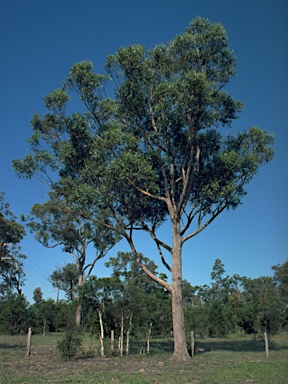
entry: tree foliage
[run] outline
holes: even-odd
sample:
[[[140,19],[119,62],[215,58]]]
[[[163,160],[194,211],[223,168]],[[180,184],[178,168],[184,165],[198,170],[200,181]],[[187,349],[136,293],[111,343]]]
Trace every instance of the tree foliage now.
[[[151,332],[151,338],[164,337],[170,337],[172,328],[171,303],[171,295],[147,276],[135,261],[132,253],[119,252],[119,258],[112,257],[107,264],[113,265],[111,276],[103,278],[90,277],[81,288],[82,317],[80,327],[75,327],[75,318],[76,304],[69,299],[56,302],[51,299],[44,299],[41,288],[36,288],[33,293],[33,303],[29,304],[23,295],[10,294],[0,298],[0,332],[13,334],[27,331],[28,327],[32,327],[34,333],[40,333],[44,335],[48,332],[67,331],[73,342],[73,332],[77,335],[79,330],[90,331],[91,337],[98,337],[101,318],[103,330],[103,338],[109,337],[113,329],[116,340],[121,334],[121,328],[124,341],[128,333],[132,340],[141,340],[146,338],[147,332]],[[278,265],[273,277],[265,276],[258,278],[250,279],[236,275],[228,276],[223,273],[220,278],[224,283],[220,285],[216,296],[213,280],[211,284],[201,287],[192,285],[187,281],[183,280],[183,306],[186,328],[188,335],[192,329],[196,336],[222,337],[232,333],[240,335],[245,333],[262,338],[264,330],[271,337],[279,331],[287,329],[287,298],[277,282],[278,269],[285,269],[286,263]],[[147,265],[153,264],[155,274],[158,267],[147,257],[142,256]],[[217,259],[212,270],[215,273],[215,264],[225,268],[221,260]]]
[[[4,297],[0,297],[0,332],[11,334],[14,334],[22,332],[27,332],[29,326],[28,303],[23,295],[20,295],[15,293],[11,293]]]
[[[60,268],[59,266],[56,270],[54,270],[50,277],[50,280],[53,286],[54,287],[58,289],[63,290],[66,294],[69,300],[73,301],[77,292],[78,280],[78,269],[76,265],[72,263],[70,263]]]
[[[69,206],[63,198],[59,199],[56,192],[51,192],[49,200],[42,204],[35,204],[31,210],[31,214],[26,220],[31,231],[39,242],[46,247],[51,248],[58,246],[62,246],[63,251],[71,254],[75,262],[80,286],[89,276],[97,261],[106,255],[109,249],[114,245],[117,238],[108,230],[104,227],[96,224],[82,217],[80,213],[73,212],[73,207]],[[91,263],[87,263],[87,249],[90,244],[93,245],[96,253]]]
[[[22,293],[21,287],[24,282],[24,278],[25,274],[23,270],[23,265],[22,261],[26,256],[21,253],[19,244],[25,235],[25,230],[23,226],[16,221],[16,217],[10,210],[9,202],[5,202],[4,193],[0,191],[0,294],[5,295],[12,292],[15,289],[18,293]]]

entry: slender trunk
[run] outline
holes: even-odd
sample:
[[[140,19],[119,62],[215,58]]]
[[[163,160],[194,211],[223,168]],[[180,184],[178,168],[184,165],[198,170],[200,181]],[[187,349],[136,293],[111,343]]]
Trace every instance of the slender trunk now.
[[[114,330],[111,330],[111,350],[113,353],[114,349]]]
[[[124,326],[124,318],[123,311],[121,311],[121,318],[120,335],[120,343],[119,348],[120,356],[123,356],[123,342]]]
[[[174,345],[174,349],[173,358],[178,360],[182,360],[184,361],[190,359],[187,347],[185,332],[184,315],[182,299],[182,247],[179,222],[175,220],[172,224],[173,230],[173,244],[172,263],[173,267],[172,280],[172,313],[173,325]]]
[[[78,299],[78,302],[76,310],[76,315],[75,322],[77,327],[79,327],[81,323],[81,319],[82,309],[81,301],[79,300],[81,299],[78,295],[77,301]],[[79,272],[78,279],[78,287],[80,287],[82,286],[84,282],[82,268]]]
[[[69,291],[70,295],[70,300],[73,301],[74,299],[74,292],[73,294],[74,289],[74,285],[72,281],[70,283],[70,287]]]
[[[118,341],[118,350],[121,355],[121,336],[119,336]]]
[[[131,311],[129,318],[129,323],[126,335],[126,354],[128,357],[129,353],[129,346],[130,336],[130,332],[132,321],[132,317],[133,315]]]
[[[147,343],[146,350],[148,356],[150,353],[150,341],[151,331],[153,323],[151,321],[147,334]]]
[[[80,304],[79,299],[78,297],[78,302],[76,310],[76,318],[75,322],[77,327],[79,327],[81,323],[81,319],[82,307],[81,302]]]
[[[126,333],[126,356],[130,355],[129,354],[129,347],[130,333],[129,328]]]
[[[105,357],[104,348],[104,333],[103,320],[101,310],[98,310],[98,314],[100,327],[99,337],[100,343],[100,355],[101,357]]]
[[[266,357],[269,358],[269,345],[267,333],[266,328],[265,326],[264,337],[265,345],[265,349]]]
[[[46,332],[47,323],[46,316],[45,316],[43,320],[43,336],[45,336]]]
[[[30,327],[28,330],[27,341],[27,349],[26,356],[29,356],[31,352],[30,348],[31,346],[31,336],[32,332]]]
[[[195,344],[194,331],[191,331],[191,357],[194,357],[195,351]]]

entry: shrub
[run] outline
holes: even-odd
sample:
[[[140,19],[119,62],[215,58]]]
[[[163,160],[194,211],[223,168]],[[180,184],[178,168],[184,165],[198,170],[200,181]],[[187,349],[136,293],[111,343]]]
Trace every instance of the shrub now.
[[[65,332],[64,336],[58,343],[57,347],[61,354],[64,359],[68,359],[72,358],[79,352],[83,342],[83,335],[77,330],[67,330],[69,331]]]

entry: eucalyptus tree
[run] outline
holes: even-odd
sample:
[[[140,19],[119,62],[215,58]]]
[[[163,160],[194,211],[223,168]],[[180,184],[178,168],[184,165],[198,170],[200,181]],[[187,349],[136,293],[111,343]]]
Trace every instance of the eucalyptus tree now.
[[[16,221],[16,216],[11,212],[9,203],[5,201],[5,196],[3,192],[0,192],[0,293],[5,294],[12,292],[14,288],[20,295],[22,292],[22,287],[25,275],[23,268],[23,261],[26,256],[21,253],[19,244],[26,234],[25,231],[24,226]]]
[[[214,299],[218,299],[222,298],[223,292],[223,285],[224,281],[223,280],[223,276],[225,272],[224,265],[221,260],[217,258],[214,263],[211,274],[212,286],[210,292],[212,295]]]
[[[249,327],[248,331],[252,333],[263,332],[267,332],[267,334],[271,334],[276,333],[284,322],[285,314],[285,309],[288,304],[283,302],[277,288],[276,281],[271,277],[264,276],[254,279],[244,278],[243,282],[245,302],[244,327],[246,318],[249,318],[246,322]]]
[[[182,360],[189,359],[185,337],[184,320],[182,301],[182,245],[201,232],[225,210],[236,208],[245,194],[245,186],[258,171],[259,166],[271,160],[273,156],[273,137],[255,126],[235,135],[227,134],[227,129],[238,116],[243,104],[235,99],[224,89],[235,75],[236,59],[228,43],[226,32],[222,25],[212,23],[206,19],[196,18],[181,35],[177,36],[167,44],[159,45],[149,50],[139,44],[120,49],[106,60],[103,74],[95,73],[91,62],[82,62],[73,66],[63,87],[53,92],[44,99],[49,112],[43,118],[36,114],[32,120],[33,135],[30,140],[31,152],[22,160],[14,161],[14,169],[25,178],[38,174],[45,175],[47,181],[59,170],[59,180],[51,186],[80,209],[83,215],[114,230],[127,240],[136,259],[139,252],[134,240],[135,231],[143,230],[150,235],[164,265],[172,275],[172,285],[152,272],[138,259],[139,264],[149,277],[161,285],[172,294],[172,305],[174,344],[174,358]],[[82,103],[80,111],[69,115],[65,109],[72,95],[77,95]],[[158,229],[165,221],[170,223],[171,242],[161,238]],[[108,97],[105,90],[111,94],[111,86],[106,83],[111,79],[115,87],[113,97]],[[171,253],[172,265],[164,257]]]
[[[105,328],[105,316],[107,308],[112,303],[114,298],[118,296],[122,289],[122,285],[120,280],[118,277],[102,278],[97,278],[96,276],[92,276],[78,289],[81,293],[81,298],[82,302],[86,304],[86,307],[91,307],[98,313],[99,329],[100,351],[100,356],[103,357],[105,356],[104,346]]]
[[[90,275],[97,261],[105,256],[115,243],[116,237],[106,228],[84,218],[78,212],[74,212],[72,207],[68,205],[63,198],[61,199],[57,193],[51,191],[49,200],[42,204],[35,204],[31,210],[31,214],[26,220],[31,231],[39,242],[44,246],[48,248],[54,248],[58,246],[62,246],[62,250],[70,254],[74,260],[75,264],[75,269],[70,263],[60,271],[54,271],[51,277],[53,285],[57,287],[57,281],[61,288],[68,292],[71,300],[75,299],[75,285],[82,286],[85,281]],[[81,316],[81,303],[79,302],[76,313],[76,324],[80,326]],[[90,261],[88,261],[87,250],[90,244],[94,246],[95,252]],[[75,277],[79,280],[75,283]]]
[[[34,332],[41,332],[44,337],[47,331],[51,331],[55,329],[55,303],[53,299],[44,300],[42,291],[40,287],[34,289],[33,293],[33,297],[34,303],[29,307],[30,313],[30,317],[32,317],[32,327]]]
[[[28,303],[24,295],[20,295],[15,293],[10,293],[5,297],[0,297],[0,332],[3,333],[9,334],[26,333],[28,329],[30,320],[29,316]]]
[[[4,257],[0,264],[0,294],[5,296],[15,291],[20,295],[22,294],[22,286],[24,285],[25,277],[25,273],[23,269],[23,260],[27,257],[20,253],[18,248],[12,247],[11,252],[5,256],[6,252],[4,253]]]
[[[170,334],[171,330],[171,313],[170,309],[171,305],[171,298],[169,292],[149,278],[140,266],[132,252],[118,252],[117,257],[111,257],[105,265],[113,269],[112,277],[121,279],[122,285],[122,291],[118,296],[116,302],[120,308],[122,328],[126,330],[127,344],[129,344],[129,336],[132,329],[134,335],[145,334],[150,332],[153,325],[153,330],[159,334],[164,335]],[[161,276],[161,278],[166,280],[167,276],[162,275],[157,272],[157,267],[154,261],[139,253],[138,258],[154,275]]]
[[[75,295],[77,292],[77,288],[79,281],[79,271],[76,264],[72,263],[68,263],[62,267],[57,267],[57,269],[52,272],[49,279],[53,286],[59,290],[63,290],[66,294],[69,300],[72,301],[75,299]]]
[[[272,267],[272,270],[274,270],[274,280],[276,281],[279,292],[281,296],[287,305],[288,299],[288,260],[287,260],[282,264],[278,264]]]

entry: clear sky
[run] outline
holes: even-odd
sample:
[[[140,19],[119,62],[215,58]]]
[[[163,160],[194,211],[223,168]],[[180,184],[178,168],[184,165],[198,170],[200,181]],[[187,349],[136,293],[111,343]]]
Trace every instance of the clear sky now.
[[[0,69],[1,82],[0,95],[0,168],[0,191],[4,191],[12,211],[17,215],[27,214],[34,203],[45,202],[41,183],[17,179],[11,165],[12,159],[24,157],[28,147],[27,140],[31,135],[30,121],[34,113],[44,114],[43,97],[53,90],[61,86],[73,64],[85,60],[93,60],[95,71],[100,72],[106,58],[120,47],[137,43],[149,47],[168,42],[176,35],[183,32],[193,18],[200,16],[222,24],[226,28],[230,44],[238,59],[237,76],[228,88],[232,96],[244,102],[245,108],[233,127],[233,132],[243,131],[255,125],[275,134],[275,159],[263,167],[247,188],[248,193],[238,210],[223,213],[204,231],[185,245],[183,253],[183,277],[193,285],[209,284],[212,267],[216,258],[221,258],[228,275],[238,274],[252,278],[272,274],[271,267],[286,260],[288,256],[288,124],[288,99],[287,95],[288,77],[288,1],[282,0],[78,0],[0,0],[0,36],[1,46]],[[56,267],[72,261],[71,257],[57,249],[44,249],[29,233],[22,243],[22,252],[28,256],[24,266],[27,280],[23,290],[30,302],[34,288],[41,287],[45,297],[56,298],[56,294],[47,278]],[[139,251],[155,261],[161,271],[165,272],[152,246],[143,238],[139,238]],[[104,265],[104,261],[97,264],[93,273],[98,276],[109,276],[110,272]],[[122,241],[105,257],[116,256],[118,251],[129,251],[128,246]],[[162,230],[163,235],[169,239],[170,233],[168,224]]]

